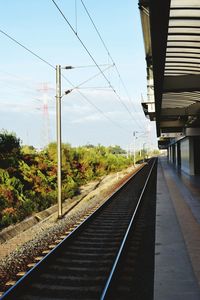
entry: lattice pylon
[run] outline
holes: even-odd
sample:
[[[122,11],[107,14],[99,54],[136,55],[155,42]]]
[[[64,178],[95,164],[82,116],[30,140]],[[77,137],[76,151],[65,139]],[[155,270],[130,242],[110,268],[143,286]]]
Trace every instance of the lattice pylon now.
[[[42,147],[44,147],[48,145],[50,141],[50,127],[49,116],[48,99],[50,98],[48,95],[49,92],[52,88],[49,87],[48,83],[42,83],[41,86],[42,87],[37,90],[43,93],[41,98],[42,104],[42,109],[41,107],[43,117],[43,121],[41,133]]]

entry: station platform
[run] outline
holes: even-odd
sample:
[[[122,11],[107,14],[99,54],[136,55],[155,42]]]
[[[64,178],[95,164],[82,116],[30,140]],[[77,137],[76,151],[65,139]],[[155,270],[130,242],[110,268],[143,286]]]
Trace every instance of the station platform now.
[[[154,300],[200,300],[200,177],[196,176],[190,176],[186,174],[178,172],[173,165],[168,162],[166,157],[160,157],[158,161],[157,192],[156,225],[155,261]]]

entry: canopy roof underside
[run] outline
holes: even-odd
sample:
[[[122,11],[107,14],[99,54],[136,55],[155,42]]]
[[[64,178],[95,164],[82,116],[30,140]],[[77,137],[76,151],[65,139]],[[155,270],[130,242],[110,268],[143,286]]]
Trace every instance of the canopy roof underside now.
[[[141,12],[141,19],[144,19],[144,8],[149,12],[149,28],[151,44],[153,77],[154,81],[155,106],[156,108],[155,117],[157,125],[157,131],[158,135],[165,131],[177,132],[177,130],[182,131],[188,127],[200,127],[200,0],[173,0],[169,1],[151,0],[140,0],[139,5]],[[155,47],[160,47],[160,60],[158,57],[158,51]],[[143,27],[144,42],[146,39],[147,31],[145,32]],[[146,52],[146,57],[151,54]],[[167,122],[169,125],[167,128]]]

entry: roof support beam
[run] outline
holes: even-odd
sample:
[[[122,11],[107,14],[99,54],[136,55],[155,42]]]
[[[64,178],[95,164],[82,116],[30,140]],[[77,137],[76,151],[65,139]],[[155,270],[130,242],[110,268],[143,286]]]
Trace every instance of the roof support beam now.
[[[165,76],[163,88],[163,91],[164,93],[169,92],[183,92],[188,91],[186,92],[196,91],[200,91],[200,75],[187,75],[183,76]]]
[[[162,118],[169,117],[178,116],[176,117],[183,116],[191,116],[200,115],[200,103],[196,103],[186,108],[163,108],[162,111]]]
[[[171,120],[169,121],[161,121],[160,124],[160,128],[166,128],[164,127],[169,128],[178,128],[176,127],[180,128],[184,127],[185,123],[183,120],[175,120],[171,121]]]
[[[160,133],[159,123],[160,121],[160,115],[162,99],[162,93],[164,74],[164,70],[166,51],[167,42],[168,24],[169,20],[170,0],[161,1],[159,0],[151,0],[149,4],[150,12],[150,18],[152,49],[153,66],[154,80],[155,106],[156,104],[156,115],[157,123],[156,121],[157,129],[157,134],[159,137]]]

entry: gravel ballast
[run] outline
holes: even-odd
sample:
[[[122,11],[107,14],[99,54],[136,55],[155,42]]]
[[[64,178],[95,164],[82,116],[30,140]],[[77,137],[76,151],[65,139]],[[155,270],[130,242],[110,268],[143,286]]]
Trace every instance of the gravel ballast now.
[[[54,243],[59,237],[61,235],[72,228],[79,220],[97,206],[99,206],[104,203],[111,194],[129,177],[139,168],[130,167],[124,171],[109,175],[98,181],[89,184],[85,189],[85,194],[83,189],[83,194],[78,197],[80,198],[75,197],[75,199],[70,199],[69,203],[66,202],[63,206],[63,210],[65,214],[63,218],[59,220],[57,218],[57,211],[45,219],[23,232],[21,232],[16,236],[8,240],[4,243],[0,245],[0,292],[4,287],[5,283],[12,279],[13,280],[18,272],[26,271],[28,270],[27,265],[32,262],[34,262],[34,258],[41,255],[42,251],[49,249],[49,245]]]

